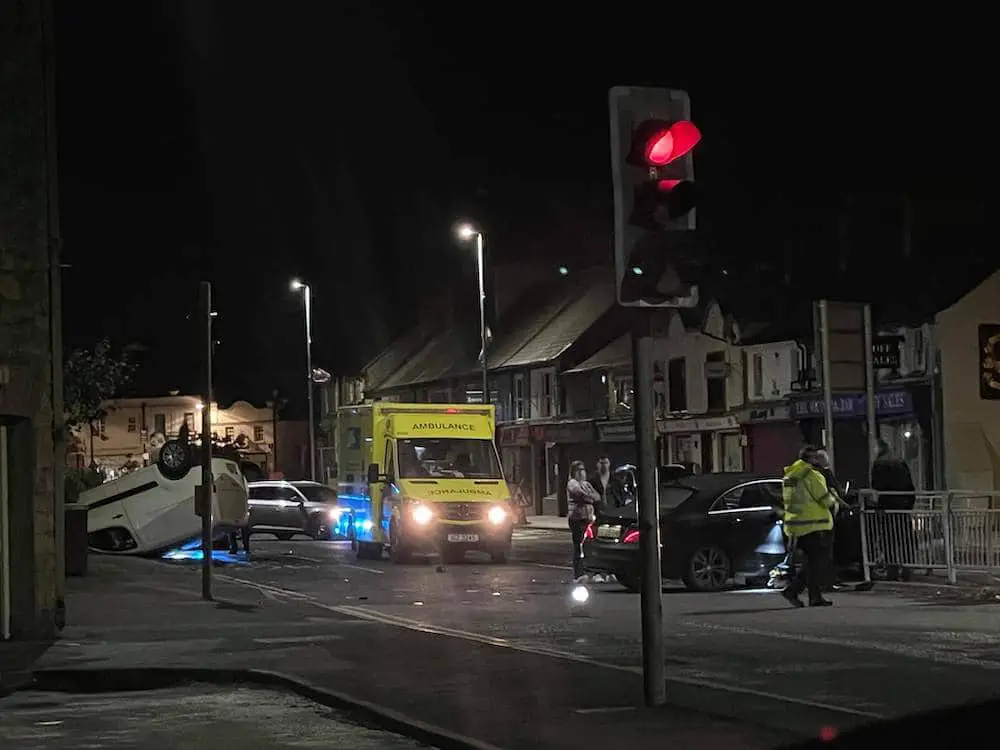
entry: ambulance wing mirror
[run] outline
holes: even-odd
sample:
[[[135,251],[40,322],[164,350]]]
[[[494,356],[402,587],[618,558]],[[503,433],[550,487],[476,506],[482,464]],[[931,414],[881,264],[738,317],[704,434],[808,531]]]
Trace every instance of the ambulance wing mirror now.
[[[367,472],[367,480],[369,484],[374,484],[379,482],[380,478],[378,467],[378,465],[374,463],[369,464]]]

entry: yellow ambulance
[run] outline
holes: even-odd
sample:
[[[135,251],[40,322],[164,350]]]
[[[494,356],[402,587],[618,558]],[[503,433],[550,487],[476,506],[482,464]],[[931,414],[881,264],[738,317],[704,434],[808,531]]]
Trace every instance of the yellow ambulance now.
[[[343,407],[337,413],[337,449],[339,497],[355,510],[353,538],[359,559],[380,559],[385,548],[394,562],[405,563],[416,553],[439,553],[443,562],[455,562],[472,550],[486,552],[497,564],[508,561],[513,523],[509,491],[494,442],[495,414],[493,405],[408,404],[391,402],[376,402],[372,404]]]

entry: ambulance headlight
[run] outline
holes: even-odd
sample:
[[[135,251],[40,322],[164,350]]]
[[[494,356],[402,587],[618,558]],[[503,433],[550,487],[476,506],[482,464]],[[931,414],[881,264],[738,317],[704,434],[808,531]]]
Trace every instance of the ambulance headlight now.
[[[502,525],[507,519],[507,512],[502,506],[495,506],[490,508],[487,516],[490,523],[494,525]]]
[[[419,505],[412,509],[411,516],[414,522],[420,525],[426,525],[430,523],[433,518],[433,513],[430,508],[424,505]]]

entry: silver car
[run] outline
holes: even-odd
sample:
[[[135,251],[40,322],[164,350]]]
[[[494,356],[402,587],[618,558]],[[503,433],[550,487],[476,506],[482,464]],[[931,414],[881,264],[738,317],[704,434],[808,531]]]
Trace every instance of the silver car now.
[[[270,480],[249,482],[249,524],[251,533],[271,533],[281,540],[289,540],[299,534],[318,539],[328,540],[344,537],[349,526],[350,509],[339,507],[336,490],[317,482],[303,481]]]

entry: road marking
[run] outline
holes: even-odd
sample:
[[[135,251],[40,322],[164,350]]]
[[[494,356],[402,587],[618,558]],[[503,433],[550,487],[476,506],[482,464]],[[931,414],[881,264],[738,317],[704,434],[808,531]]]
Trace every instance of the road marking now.
[[[777,632],[742,626],[728,625],[680,619],[679,624],[696,629],[715,631],[766,638],[771,640],[780,639],[815,645],[833,646],[858,650],[868,650],[954,666],[972,666],[993,671],[1000,670],[1000,663],[986,660],[982,660],[958,654],[952,655],[916,648],[902,644],[879,643],[824,636]]]
[[[300,600],[323,609],[352,617],[419,632],[450,637],[486,645],[508,648],[519,652],[552,657],[633,674],[642,674],[641,667],[609,663],[574,653],[546,647],[521,645],[508,640],[453,628],[444,627],[376,611],[366,607],[324,604],[311,596],[273,586],[238,579],[221,574],[216,577],[253,588],[262,588]],[[668,682],[738,694],[871,719],[883,719],[883,714],[778,694],[767,691],[721,684],[703,679],[666,676]]]
[[[383,575],[385,571],[381,569],[374,568],[348,563],[334,563],[340,567],[344,567],[363,571],[375,574]]]
[[[537,567],[551,569],[566,571],[572,571],[572,566],[562,566],[558,565],[525,561],[518,561],[527,566]]]
[[[580,709],[576,709],[573,713],[584,714],[589,714],[610,713],[631,711],[636,710],[636,706],[620,706],[618,707],[604,707]]]
[[[277,645],[280,644],[292,644],[322,642],[334,640],[342,640],[343,636],[332,634],[319,635],[289,636],[281,637],[260,637],[251,639],[256,643]]]

